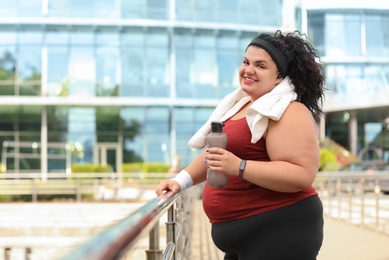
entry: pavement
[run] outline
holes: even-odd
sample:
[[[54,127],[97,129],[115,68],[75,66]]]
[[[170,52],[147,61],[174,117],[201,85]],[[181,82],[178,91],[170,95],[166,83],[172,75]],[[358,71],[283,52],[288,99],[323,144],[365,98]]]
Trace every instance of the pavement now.
[[[316,260],[389,260],[389,235],[377,233],[369,229],[365,229],[361,227],[334,219],[325,215],[324,236],[323,245]],[[201,201],[197,201],[195,207],[195,211],[193,221],[193,227],[191,251],[191,259],[196,260],[223,260],[223,253],[214,246],[210,234],[210,224],[201,206]]]
[[[361,227],[331,218],[332,217],[325,217],[324,236],[323,246],[322,247],[317,260],[389,260],[389,235],[377,233],[369,229],[365,229]]]

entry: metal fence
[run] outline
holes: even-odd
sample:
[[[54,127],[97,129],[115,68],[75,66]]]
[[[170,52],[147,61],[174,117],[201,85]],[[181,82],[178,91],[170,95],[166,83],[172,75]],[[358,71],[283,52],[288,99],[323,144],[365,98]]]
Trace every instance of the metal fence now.
[[[74,260],[72,259],[85,260],[93,259],[100,260],[123,259],[132,259],[132,253],[138,241],[147,235],[149,239],[149,246],[146,252],[147,260],[162,260],[187,259],[190,254],[190,248],[191,220],[190,220],[193,203],[191,197],[186,191],[181,194],[178,194],[166,200],[156,198],[145,204],[145,205],[117,223],[107,228],[82,244],[69,251],[67,254],[60,258],[62,260]],[[161,250],[160,243],[161,239],[160,232],[160,218],[167,213],[166,232],[166,244]]]
[[[361,171],[359,172],[320,172],[317,177],[315,182],[315,186],[322,200],[324,208],[324,214],[333,218],[351,223],[359,226],[365,228],[389,235],[389,172],[385,171]]]

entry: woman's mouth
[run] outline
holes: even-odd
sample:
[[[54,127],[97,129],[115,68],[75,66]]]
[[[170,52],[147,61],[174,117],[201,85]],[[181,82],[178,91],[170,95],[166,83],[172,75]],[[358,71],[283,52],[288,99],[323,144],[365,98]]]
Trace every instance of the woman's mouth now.
[[[248,77],[243,77],[243,80],[244,84],[250,85],[256,82],[258,81]]]

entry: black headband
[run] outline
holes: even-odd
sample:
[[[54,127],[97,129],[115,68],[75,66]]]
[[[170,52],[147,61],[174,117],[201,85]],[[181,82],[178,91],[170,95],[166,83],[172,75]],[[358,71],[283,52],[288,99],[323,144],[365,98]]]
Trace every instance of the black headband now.
[[[254,45],[264,49],[272,58],[276,64],[279,70],[282,77],[285,77],[288,71],[288,62],[284,55],[275,47],[270,43],[264,40],[258,38],[254,38],[247,47],[247,48],[252,45]]]

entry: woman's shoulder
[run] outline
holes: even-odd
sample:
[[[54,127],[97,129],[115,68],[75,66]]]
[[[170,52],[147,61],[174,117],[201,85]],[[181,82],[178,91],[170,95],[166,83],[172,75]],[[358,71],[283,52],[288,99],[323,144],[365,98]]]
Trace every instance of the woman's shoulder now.
[[[315,123],[314,117],[313,116],[309,109],[302,103],[297,101],[294,101],[290,103],[290,104],[286,109],[281,117],[279,121],[272,121],[271,124],[289,124],[296,124],[296,123],[301,125]]]

